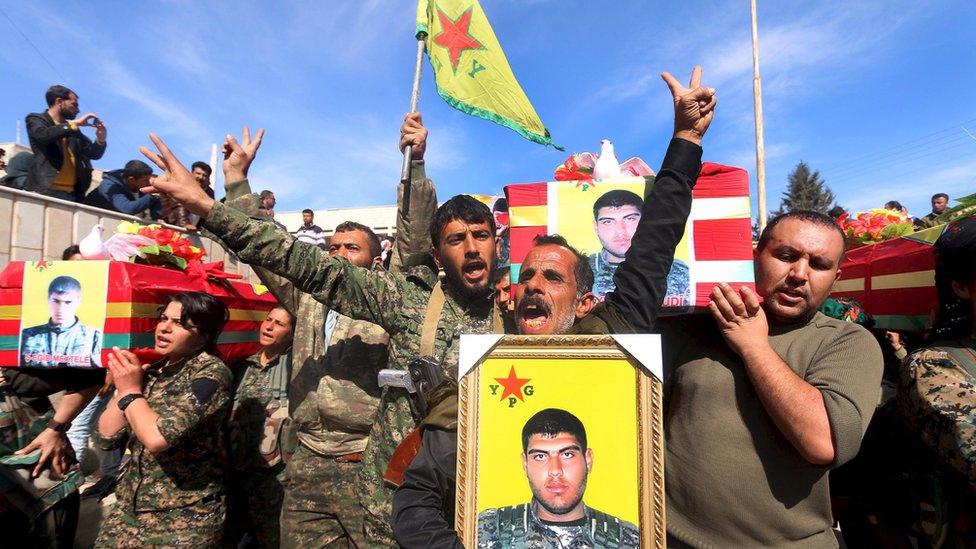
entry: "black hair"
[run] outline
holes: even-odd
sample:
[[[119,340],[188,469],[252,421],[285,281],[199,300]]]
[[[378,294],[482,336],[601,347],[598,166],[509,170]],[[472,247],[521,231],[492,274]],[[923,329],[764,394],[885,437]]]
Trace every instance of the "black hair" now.
[[[197,168],[200,168],[206,172],[208,176],[212,174],[212,169],[210,165],[202,161],[195,161],[191,166],[190,172]]]
[[[47,106],[50,107],[54,105],[57,99],[68,100],[72,94],[76,94],[70,89],[61,85],[53,85],[48,88],[45,94],[45,98]]]
[[[937,199],[938,198],[945,198],[948,202],[949,196],[945,193],[937,193],[932,196],[931,200],[933,201]]]
[[[768,243],[772,233],[776,226],[785,219],[793,219],[818,225],[835,230],[840,237],[843,243],[842,254],[846,248],[846,236],[837,221],[825,214],[819,212],[808,210],[795,210],[778,215],[770,220],[760,235],[757,246],[757,252],[761,252]]]
[[[81,290],[81,286],[78,280],[70,276],[62,275],[53,279],[49,285],[48,292],[49,297],[54,294],[58,294],[76,291],[80,294]]]
[[[69,260],[71,256],[76,254],[80,254],[80,248],[76,243],[67,247],[62,253],[62,260]]]
[[[129,177],[131,176],[136,177],[144,175],[151,175],[153,172],[151,167],[146,163],[136,159],[127,162],[123,169],[122,173],[123,177]]]
[[[973,321],[970,301],[959,298],[952,289],[953,281],[972,287],[976,281],[976,218],[971,217],[949,225],[933,246],[935,257],[935,282],[939,307],[932,327],[928,335],[929,342],[947,339],[959,339],[968,337],[972,333]]]
[[[587,257],[572,246],[568,242],[563,236],[556,234],[549,235],[538,235],[533,239],[534,246],[547,245],[556,245],[564,248],[572,252],[576,259],[576,263],[574,266],[574,274],[577,285],[577,298],[580,298],[588,292],[592,291],[595,279],[594,273]]]
[[[834,207],[827,211],[827,215],[832,218],[835,219],[847,212],[843,207],[839,205],[835,205]]]
[[[260,192],[260,198],[263,200],[274,194],[273,191],[265,189]]]
[[[529,439],[534,435],[543,435],[554,437],[561,433],[569,433],[575,437],[580,446],[580,450],[585,452],[587,448],[587,441],[585,429],[581,421],[576,416],[565,410],[556,408],[548,408],[535,413],[525,424],[522,431],[522,441],[523,453],[527,452]]]
[[[339,233],[357,231],[363,232],[367,237],[370,255],[375,258],[381,256],[382,252],[381,244],[379,238],[371,228],[358,222],[350,221],[345,221],[336,226],[334,233]]]
[[[597,198],[593,205],[593,212],[594,220],[598,219],[598,213],[601,208],[619,208],[625,206],[634,206],[640,211],[643,206],[643,201],[640,196],[633,192],[627,190],[618,189],[609,191]]]
[[[885,203],[884,208],[886,209],[900,211],[903,209],[903,205],[899,201],[893,200]]]
[[[306,208],[307,209],[303,209],[302,212],[303,214],[306,213],[312,214],[314,217],[314,213],[313,210]]]
[[[436,211],[430,227],[431,244],[436,248],[440,243],[440,234],[443,228],[452,221],[459,220],[472,224],[483,223],[488,225],[492,235],[496,234],[496,228],[493,214],[485,204],[468,195],[462,194],[453,197],[439,207]]]
[[[203,350],[212,355],[220,357],[217,345],[219,336],[229,317],[228,309],[221,301],[209,294],[192,291],[170,295],[167,300],[161,308],[160,313],[169,303],[176,302],[181,304],[182,308],[180,319],[180,323],[185,326],[192,324],[204,339]]]

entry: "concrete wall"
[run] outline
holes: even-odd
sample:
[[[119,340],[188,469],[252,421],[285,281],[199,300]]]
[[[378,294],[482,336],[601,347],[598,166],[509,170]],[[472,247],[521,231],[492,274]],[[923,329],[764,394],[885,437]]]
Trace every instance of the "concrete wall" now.
[[[0,187],[0,268],[4,268],[9,261],[22,260],[60,260],[63,250],[88,235],[96,225],[101,225],[105,237],[114,233],[119,220],[142,221],[135,217],[6,187]],[[220,245],[210,239],[200,238],[206,253],[204,262],[225,261],[224,270],[230,273],[242,274],[248,282],[259,282],[250,267],[240,262]],[[168,226],[176,231],[185,232],[180,227]]]

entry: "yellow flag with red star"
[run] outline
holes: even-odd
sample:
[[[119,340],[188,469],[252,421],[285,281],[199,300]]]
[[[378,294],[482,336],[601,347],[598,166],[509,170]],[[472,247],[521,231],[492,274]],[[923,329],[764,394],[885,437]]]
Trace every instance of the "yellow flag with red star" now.
[[[417,39],[425,39],[428,58],[434,71],[438,94],[451,106],[466,113],[483,118],[512,129],[527,139],[545,145],[552,145],[550,135],[516,79],[478,0],[419,0],[417,14]]]

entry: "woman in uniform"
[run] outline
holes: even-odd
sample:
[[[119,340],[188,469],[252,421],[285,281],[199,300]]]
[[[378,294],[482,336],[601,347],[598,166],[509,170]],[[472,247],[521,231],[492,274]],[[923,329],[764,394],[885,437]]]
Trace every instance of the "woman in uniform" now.
[[[95,547],[200,546],[212,547],[219,544],[225,515],[223,500],[223,427],[230,411],[232,375],[228,367],[217,357],[217,339],[228,317],[227,308],[214,297],[200,292],[186,292],[171,296],[162,309],[155,331],[154,349],[162,358],[151,365],[141,365],[135,354],[115,348],[107,365],[115,379],[116,393],[99,420],[97,440],[103,449],[117,448],[127,437],[131,461],[116,490],[117,503],[103,524]]]

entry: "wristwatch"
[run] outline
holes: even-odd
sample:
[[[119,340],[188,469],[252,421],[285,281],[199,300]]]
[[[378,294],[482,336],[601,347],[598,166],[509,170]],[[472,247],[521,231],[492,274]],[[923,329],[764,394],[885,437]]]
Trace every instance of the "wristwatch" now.
[[[71,426],[71,422],[63,423],[59,422],[51,418],[45,427],[60,433],[65,433],[69,430]]]
[[[122,397],[118,400],[117,405],[120,410],[123,411],[135,400],[141,398],[145,398],[144,394],[138,393],[129,394]]]

